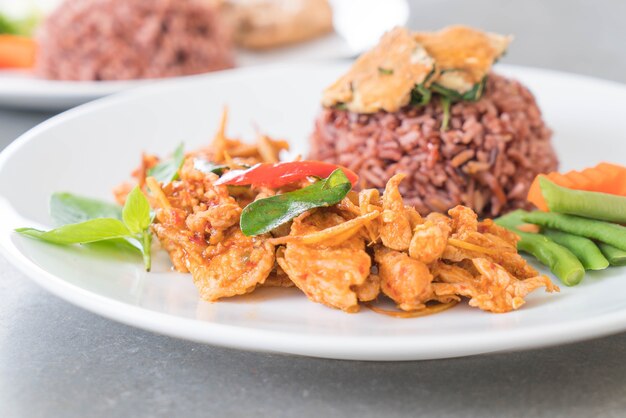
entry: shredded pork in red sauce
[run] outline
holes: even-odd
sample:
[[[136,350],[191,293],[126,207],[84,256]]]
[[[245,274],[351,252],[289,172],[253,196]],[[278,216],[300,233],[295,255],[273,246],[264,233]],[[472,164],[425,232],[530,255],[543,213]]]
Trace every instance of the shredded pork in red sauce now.
[[[314,180],[308,180],[279,189],[215,185],[218,175],[196,169],[196,159],[203,159],[235,168],[260,162],[275,162],[288,144],[262,136],[254,146],[227,138],[224,129],[227,120],[224,116],[221,128],[210,146],[187,155],[176,181],[164,185],[145,175],[159,160],[146,154],[134,176],[147,192],[156,216],[153,230],[162,246],[169,254],[175,269],[181,272],[190,272],[202,298],[208,301],[249,293],[261,286],[297,286],[310,300],[348,312],[357,312],[362,304],[384,296],[391,299],[402,311],[422,311],[436,303],[450,303],[468,297],[470,306],[497,313],[519,309],[527,294],[540,287],[551,293],[559,289],[545,276],[538,274],[516,251],[517,236],[487,220],[479,222],[475,213],[467,207],[457,206],[447,214],[433,213],[426,217],[420,216],[415,209],[404,205],[398,187],[405,175],[399,173],[390,179],[382,196],[374,189],[351,192],[337,205],[310,210],[268,234],[248,238],[240,231],[239,222],[242,209],[252,201],[306,186]],[[122,185],[116,191],[117,200],[123,201],[131,185]]]

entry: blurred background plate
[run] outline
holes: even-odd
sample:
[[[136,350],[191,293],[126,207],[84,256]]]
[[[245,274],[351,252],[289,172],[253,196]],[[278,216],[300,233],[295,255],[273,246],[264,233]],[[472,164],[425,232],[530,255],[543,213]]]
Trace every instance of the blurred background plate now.
[[[312,62],[326,60],[351,59],[373,46],[385,31],[396,26],[405,25],[409,17],[409,8],[406,0],[329,0],[332,9],[334,32],[316,39],[292,45],[260,51],[238,48],[235,53],[236,65],[240,67],[246,67],[277,63]],[[64,110],[97,98],[151,83],[159,82],[163,79],[118,81],[62,81],[39,79],[26,71],[0,70],[0,107],[53,111]],[[0,10],[15,15],[26,14],[32,7],[36,7],[44,13],[50,11],[58,4],[60,0],[0,0]]]

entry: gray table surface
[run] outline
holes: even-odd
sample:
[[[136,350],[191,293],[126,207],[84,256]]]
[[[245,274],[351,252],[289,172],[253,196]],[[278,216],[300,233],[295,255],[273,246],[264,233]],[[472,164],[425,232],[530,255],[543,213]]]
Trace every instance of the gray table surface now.
[[[0,417],[71,416],[214,416],[391,417],[412,415],[498,417],[544,416],[553,417],[625,416],[626,408],[626,334],[552,348],[436,361],[386,363],[334,361],[245,352],[197,344],[154,334],[109,321],[75,307],[43,291],[0,257]],[[571,71],[626,82],[626,1],[569,1],[565,0],[501,1],[425,0],[413,2],[411,27],[429,29],[460,22],[517,35],[506,62]],[[19,134],[52,115],[0,110],[0,149],[7,145]]]

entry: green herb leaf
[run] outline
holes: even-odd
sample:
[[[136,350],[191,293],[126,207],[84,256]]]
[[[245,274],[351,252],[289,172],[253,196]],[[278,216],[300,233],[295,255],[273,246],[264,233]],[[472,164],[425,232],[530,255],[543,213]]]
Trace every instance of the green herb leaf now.
[[[438,94],[443,97],[445,97],[452,102],[461,101],[462,99],[462,95],[456,91],[448,88],[444,87],[437,83],[433,83],[430,87],[431,91]]]
[[[383,75],[392,75],[394,72],[394,70],[392,69],[382,67],[378,67],[378,72]]]
[[[421,84],[415,86],[411,93],[411,104],[418,106],[423,106],[427,105],[430,101],[432,97],[431,91]]]
[[[440,70],[440,74],[442,74],[454,72],[465,72],[466,70],[462,68],[445,68]]]
[[[477,101],[482,95],[486,83],[487,77],[484,77],[480,82],[475,84],[470,90],[462,94],[455,90],[447,88],[437,83],[433,83],[430,87],[433,93],[436,93],[444,97],[448,98],[451,102],[466,101]]]
[[[175,150],[170,158],[161,162],[148,171],[148,176],[154,177],[159,182],[166,184],[177,179],[178,177],[178,173],[184,161],[184,145],[182,142]]]
[[[1,14],[0,15],[0,34],[8,34],[15,35],[17,34],[17,30],[14,24],[10,19],[5,16]]]
[[[241,214],[240,225],[243,234],[249,236],[264,234],[285,223],[308,210],[319,207],[325,207],[333,205],[342,200],[351,189],[351,183],[340,168],[331,173],[329,177],[299,190],[258,200],[245,207]]]
[[[43,231],[31,228],[22,228],[16,229],[16,232],[34,238],[53,243],[66,245],[88,243],[117,238],[124,238],[130,235],[130,231],[120,220],[108,218],[98,218],[79,223],[66,225],[47,231]]]
[[[462,95],[462,100],[467,101],[475,101],[479,100],[482,96],[486,84],[487,76],[485,76],[480,82],[475,84],[472,89],[468,91]]]
[[[135,187],[128,195],[125,206],[121,208],[116,205],[67,193],[55,193],[51,199],[51,214],[55,222],[65,224],[49,231],[43,231],[31,228],[20,228],[15,231],[21,234],[44,241],[63,245],[86,244],[107,241],[110,248],[117,248],[121,251],[134,251],[139,250],[143,255],[146,270],[150,271],[151,259],[151,246],[152,236],[149,228],[152,221],[149,204],[147,199],[139,187]]]
[[[137,185],[128,195],[122,213],[124,223],[131,233],[136,234],[143,233],[150,225],[151,221],[150,210],[150,206],[147,199],[139,187]]]
[[[33,10],[30,14],[20,19],[12,18],[4,14],[0,14],[0,34],[6,34],[24,36],[32,36],[36,28],[40,23],[43,17],[41,13]]]
[[[126,226],[138,243],[143,255],[146,271],[150,271],[151,265],[151,248],[152,236],[149,228],[152,221],[150,211],[150,206],[146,197],[137,185],[129,194],[122,212],[123,220]]]
[[[152,235],[148,229],[141,234],[141,238],[139,242],[141,245],[145,269],[149,272],[151,268],[151,251]]]
[[[125,253],[135,255],[143,254],[142,247],[136,239],[132,238],[115,238],[106,240],[89,243],[85,243],[84,246],[98,251],[112,254],[117,253]]]
[[[206,174],[213,173],[221,176],[225,170],[229,168],[227,165],[218,165],[204,159],[198,158],[194,158],[194,169]]]
[[[94,199],[79,196],[68,193],[54,193],[50,200],[50,213],[53,220],[57,225],[61,225],[79,223],[92,219],[101,218],[107,218],[122,219],[122,208],[115,204]]]

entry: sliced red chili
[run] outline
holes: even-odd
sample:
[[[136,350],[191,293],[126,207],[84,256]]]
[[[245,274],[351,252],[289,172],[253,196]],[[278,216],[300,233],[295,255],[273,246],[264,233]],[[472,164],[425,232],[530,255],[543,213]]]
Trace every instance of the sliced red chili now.
[[[325,178],[329,176],[334,170],[341,169],[353,185],[357,183],[358,177],[354,172],[346,168],[330,163],[315,161],[293,161],[295,162],[265,163],[259,163],[248,169],[244,170],[232,170],[224,174],[214,184],[237,185],[250,185],[277,188],[292,183],[296,182],[310,176]]]

